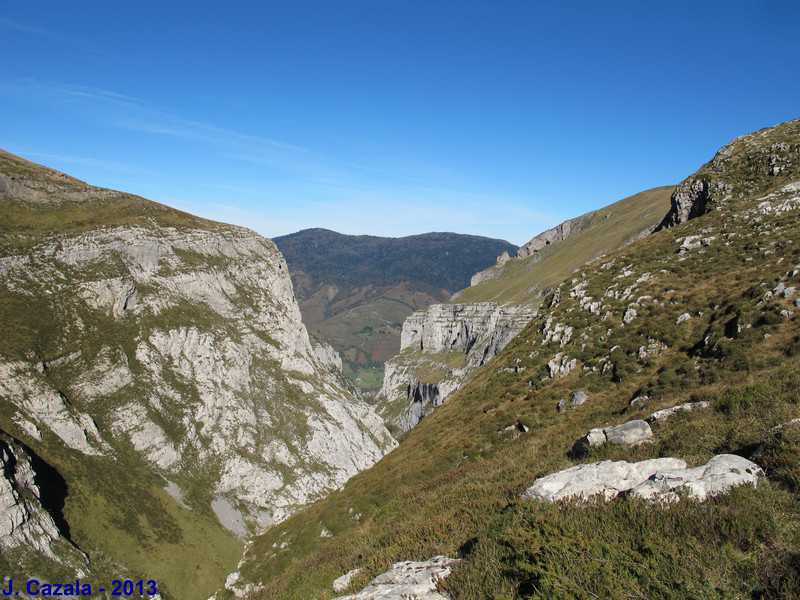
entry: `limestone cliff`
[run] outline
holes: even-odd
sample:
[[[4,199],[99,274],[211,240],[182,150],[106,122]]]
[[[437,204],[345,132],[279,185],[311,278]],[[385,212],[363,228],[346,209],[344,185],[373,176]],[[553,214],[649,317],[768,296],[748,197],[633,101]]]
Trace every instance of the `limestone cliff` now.
[[[0,306],[5,335],[0,345],[0,395],[5,406],[0,426],[34,448],[41,445],[103,460],[135,460],[179,490],[182,505],[199,510],[212,508],[223,525],[241,537],[284,519],[300,506],[321,497],[382,457],[395,443],[374,411],[350,390],[337,370],[341,363],[329,346],[312,347],[297,305],[285,261],[272,242],[247,229],[202,220],[140,198],[93,187],[4,153],[0,156],[3,223],[0,233]]]
[[[768,128],[736,138],[720,149],[711,160],[697,172],[679,184],[671,199],[671,208],[657,229],[663,229],[680,224],[726,204],[735,199],[741,199],[768,187],[783,183],[788,183],[800,164],[800,150],[795,137],[800,128],[800,118],[776,127]]]
[[[418,424],[422,418],[447,399],[449,395],[463,385],[482,366],[494,357],[528,322],[536,313],[536,309],[524,306],[508,306],[486,302],[471,304],[438,304],[416,312],[404,322],[401,337],[401,353],[386,363],[383,385],[378,395],[379,412],[387,422],[401,431],[408,431]]]

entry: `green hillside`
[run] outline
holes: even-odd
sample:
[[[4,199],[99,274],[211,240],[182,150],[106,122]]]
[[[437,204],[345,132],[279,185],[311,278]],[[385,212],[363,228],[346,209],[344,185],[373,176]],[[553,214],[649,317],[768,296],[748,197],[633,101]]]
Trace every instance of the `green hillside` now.
[[[702,215],[638,240],[567,275],[543,300],[541,313],[465,387],[415,427],[403,443],[371,469],[356,476],[343,489],[255,539],[240,571],[261,590],[250,597],[291,599],[332,598],[331,581],[353,568],[361,568],[350,589],[357,590],[396,560],[423,560],[440,553],[465,559],[443,585],[454,599],[579,598],[783,598],[800,596],[800,426],[789,425],[779,434],[768,436],[770,429],[800,416],[800,155],[799,120],[735,140],[677,190],[686,190],[696,178],[705,181]],[[686,499],[666,505],[627,500],[550,504],[519,499],[536,478],[581,462],[678,456],[694,467],[723,452],[748,456],[768,438],[758,461],[768,476],[756,489],[742,487],[703,503]],[[653,442],[636,446],[599,446],[580,462],[569,455],[574,441],[592,428],[618,424],[688,401],[708,401],[710,407],[653,424]],[[590,395],[585,404],[559,413],[558,402],[578,390]],[[571,364],[564,376],[555,375],[547,363]],[[319,537],[324,527],[333,537]]]

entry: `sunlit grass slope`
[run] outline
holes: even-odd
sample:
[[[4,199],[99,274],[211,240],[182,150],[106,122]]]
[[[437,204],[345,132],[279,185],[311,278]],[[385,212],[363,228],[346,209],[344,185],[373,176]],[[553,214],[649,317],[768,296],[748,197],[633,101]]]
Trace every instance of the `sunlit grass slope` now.
[[[575,270],[591,260],[613,250],[620,248],[642,232],[657,225],[669,208],[674,186],[665,186],[644,191],[614,203],[603,209],[589,213],[582,218],[581,232],[565,240],[552,243],[529,257],[510,260],[503,265],[490,268],[488,272],[492,278],[458,292],[451,301],[462,303],[488,301],[517,303],[532,300],[537,294],[561,282]]]
[[[246,555],[242,576],[263,588],[252,597],[289,599],[332,598],[331,581],[353,568],[362,568],[351,589],[358,589],[396,560],[420,560],[441,553],[466,559],[444,585],[454,599],[575,598],[785,598],[800,595],[800,428],[792,426],[771,440],[760,460],[769,478],[756,489],[739,489],[701,504],[686,500],[665,506],[628,501],[551,505],[519,500],[523,490],[539,477],[578,463],[568,454],[575,440],[591,428],[621,423],[682,402],[706,400],[711,407],[653,424],[654,442],[634,447],[599,447],[581,462],[609,459],[639,460],[665,456],[680,457],[695,467],[720,452],[750,456],[774,426],[800,416],[800,308],[782,286],[800,288],[800,197],[792,188],[764,198],[798,177],[785,170],[754,185],[736,176],[730,198],[702,217],[636,241],[568,275],[543,301],[543,311],[475,379],[420,423],[394,452],[350,481],[345,488],[257,538]],[[800,157],[800,127],[795,121],[775,131],[776,136],[789,139],[788,148],[769,151],[750,168],[769,168],[770,155]],[[577,361],[568,376],[551,378],[547,364],[560,353]],[[559,414],[556,403],[578,389],[591,396],[584,405]],[[705,245],[679,251],[687,235],[707,239]],[[768,134],[759,144],[769,150],[774,142]],[[734,146],[734,152],[749,152],[745,141]],[[562,324],[561,337],[551,335]],[[324,528],[334,536],[320,537]]]

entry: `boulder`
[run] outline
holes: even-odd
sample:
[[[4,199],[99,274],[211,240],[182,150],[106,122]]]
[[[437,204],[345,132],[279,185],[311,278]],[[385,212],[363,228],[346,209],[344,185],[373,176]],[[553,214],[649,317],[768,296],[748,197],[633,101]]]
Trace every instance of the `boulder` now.
[[[589,396],[585,392],[581,391],[576,391],[571,394],[571,401],[570,399],[571,404],[576,406],[583,405]]]
[[[437,591],[437,583],[451,574],[451,566],[461,561],[443,556],[437,556],[427,561],[406,561],[395,563],[390,570],[373,579],[371,583],[357,594],[340,597],[334,600],[403,600],[411,598],[418,600],[447,600],[448,596],[442,594]]]
[[[652,431],[649,425],[645,421],[639,420],[635,420],[616,426],[603,429],[608,442],[618,445],[631,445],[652,437]]]
[[[537,479],[532,486],[527,489],[522,498],[527,500],[536,499],[552,502],[570,498],[575,499],[587,499],[593,496],[602,494],[605,500],[609,500],[639,485],[660,470],[686,468],[686,463],[680,459],[670,458],[660,458],[633,463],[606,460],[601,462],[577,465],[568,469]]]
[[[759,478],[764,476],[763,470],[753,462],[738,456],[725,454],[714,457],[705,465],[688,470],[685,461],[674,458],[661,458],[632,463],[624,461],[606,461],[579,465],[538,479],[522,495],[523,500],[536,499],[552,502],[567,499],[585,499],[601,494],[606,501],[621,495],[641,497],[650,500],[673,501],[679,499],[682,492],[690,498],[701,501],[740,485],[757,485]]]
[[[757,487],[758,479],[764,476],[764,472],[759,466],[745,458],[735,455],[724,454],[713,457],[707,464],[692,469],[682,468],[659,471],[655,475],[632,490],[629,495],[654,500],[675,501],[679,499],[679,492],[683,491],[691,498],[701,501],[725,492],[734,487],[749,485]]]

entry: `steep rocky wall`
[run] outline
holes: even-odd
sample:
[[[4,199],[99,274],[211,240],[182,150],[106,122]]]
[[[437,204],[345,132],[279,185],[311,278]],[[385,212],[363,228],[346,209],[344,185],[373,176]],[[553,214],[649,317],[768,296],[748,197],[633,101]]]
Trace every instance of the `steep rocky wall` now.
[[[494,357],[538,312],[534,309],[523,306],[507,306],[486,302],[470,304],[439,304],[415,313],[404,322],[401,337],[401,353],[385,364],[384,383],[378,395],[378,412],[392,425],[403,431],[409,431],[426,415],[443,402],[456,390],[467,382],[478,369]]]
[[[12,433],[34,446],[52,432],[66,448],[88,455],[107,456],[135,452],[156,472],[183,488],[197,488],[197,477],[209,484],[220,521],[241,536],[284,519],[301,505],[321,497],[382,457],[396,444],[374,411],[351,391],[335,368],[341,364],[328,346],[313,348],[300,316],[285,261],[271,241],[243,228],[208,222],[203,226],[162,224],[156,209],[143,225],[107,226],[73,233],[11,234],[0,237],[0,286],[7,335],[0,358],[0,398],[14,409]],[[25,208],[34,198],[59,196],[52,183],[34,184],[4,175],[5,200]],[[109,197],[108,191],[91,188],[78,200]]]

